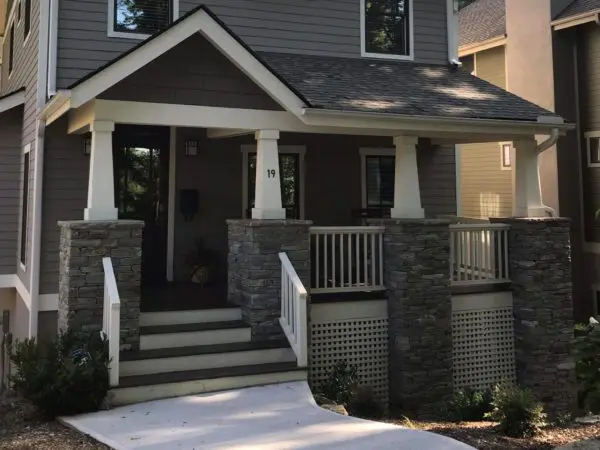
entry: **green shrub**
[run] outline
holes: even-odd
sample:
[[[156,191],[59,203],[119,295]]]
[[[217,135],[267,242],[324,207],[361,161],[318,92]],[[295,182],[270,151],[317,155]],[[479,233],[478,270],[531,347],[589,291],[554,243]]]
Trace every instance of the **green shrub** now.
[[[348,412],[353,416],[369,419],[380,419],[385,415],[385,411],[382,405],[375,397],[373,389],[366,386],[362,386],[357,389],[347,405]]]
[[[336,363],[332,371],[325,382],[321,385],[321,394],[333,401],[342,405],[347,406],[355,394],[359,385],[359,381],[358,370],[356,366],[348,365],[347,361],[343,360]]]
[[[11,378],[16,391],[35,406],[43,415],[49,418],[98,410],[106,395],[109,387],[108,362],[108,349],[107,340],[96,334],[90,337],[78,336],[72,333],[58,335],[54,340],[41,342],[31,339],[16,343],[10,357],[15,367],[15,374]]]
[[[492,394],[492,411],[485,416],[499,422],[499,431],[511,437],[531,437],[537,434],[546,423],[546,415],[544,412],[542,404],[536,400],[532,392],[527,389],[523,389],[508,383],[503,383],[494,388]]]
[[[484,420],[486,414],[492,411],[491,400],[491,391],[484,392],[475,390],[469,388],[465,388],[454,393],[453,397],[448,406],[446,414],[449,420],[457,422],[466,421],[480,421]]]
[[[585,409],[594,413],[600,413],[600,328],[596,320],[590,320],[589,326],[581,325],[576,326],[575,331],[576,336],[574,341],[573,354],[575,360],[578,388],[578,395],[580,406]]]

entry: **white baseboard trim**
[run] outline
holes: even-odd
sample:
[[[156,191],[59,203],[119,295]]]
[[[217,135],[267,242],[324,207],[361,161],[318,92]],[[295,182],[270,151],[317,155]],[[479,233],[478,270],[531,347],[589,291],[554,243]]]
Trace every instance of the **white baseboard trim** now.
[[[39,312],[58,311],[58,294],[41,294],[39,297]]]

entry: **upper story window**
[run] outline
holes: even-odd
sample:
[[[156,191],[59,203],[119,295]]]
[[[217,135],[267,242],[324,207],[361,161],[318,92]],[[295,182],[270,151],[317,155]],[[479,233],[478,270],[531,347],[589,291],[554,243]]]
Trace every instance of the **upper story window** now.
[[[31,0],[25,0],[24,7],[24,40],[25,38],[26,40],[29,35],[31,28]]]
[[[168,27],[171,23],[173,18],[177,16],[176,12],[178,0],[109,0],[109,35],[115,37],[123,37],[142,38],[156,33]]]
[[[361,50],[363,56],[394,59],[412,60],[414,56],[413,21],[412,4],[413,0],[361,0]]]
[[[511,152],[512,154],[512,144],[510,143],[500,143],[501,153],[501,169],[504,170],[510,170],[512,167]]]
[[[9,44],[8,65],[8,71],[9,75],[12,73],[14,64],[14,24],[12,24],[9,31]]]

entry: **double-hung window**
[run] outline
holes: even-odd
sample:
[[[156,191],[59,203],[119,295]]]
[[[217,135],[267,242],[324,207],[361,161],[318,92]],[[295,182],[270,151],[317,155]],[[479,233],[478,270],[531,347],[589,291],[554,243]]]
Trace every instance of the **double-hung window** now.
[[[177,16],[178,4],[178,0],[109,0],[109,36],[116,37],[144,38],[161,31],[168,27]]]
[[[368,217],[389,217],[391,209],[394,205],[395,167],[395,151],[392,149],[361,149],[362,169],[362,186],[363,208],[366,212]]]
[[[396,59],[412,60],[414,56],[413,19],[412,4],[414,0],[361,0],[361,48],[363,56]]]

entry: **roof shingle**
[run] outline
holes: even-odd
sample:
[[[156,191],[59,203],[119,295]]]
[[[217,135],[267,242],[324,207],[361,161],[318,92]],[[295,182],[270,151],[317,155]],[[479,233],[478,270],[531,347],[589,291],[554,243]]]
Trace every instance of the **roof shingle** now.
[[[461,9],[458,15],[460,32],[459,45],[464,46],[484,42],[493,38],[500,37],[506,35],[506,15],[505,0],[478,0]]]
[[[554,20],[564,19],[581,14],[584,14],[596,10],[600,9],[600,0],[575,0],[561,12],[556,16]]]
[[[394,61],[359,58],[335,58],[319,56],[260,52],[260,56],[268,66],[287,81],[309,101],[311,107],[331,110],[384,113],[419,116],[516,120],[521,121],[536,121],[539,116],[555,114],[465,72],[447,67]]]

